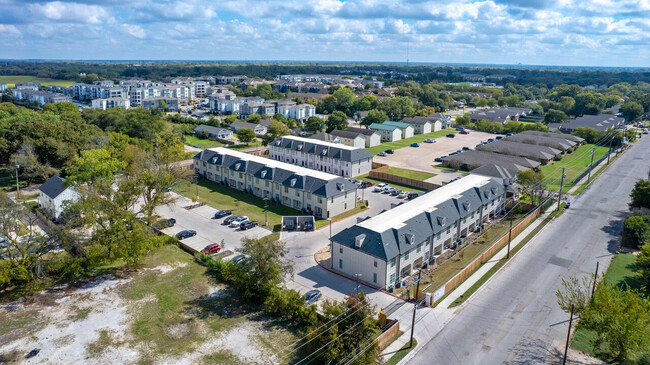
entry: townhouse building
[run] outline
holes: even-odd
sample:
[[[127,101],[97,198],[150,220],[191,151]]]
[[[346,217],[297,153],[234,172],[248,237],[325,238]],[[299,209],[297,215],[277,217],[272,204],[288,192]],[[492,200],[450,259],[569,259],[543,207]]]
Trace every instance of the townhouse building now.
[[[127,98],[121,98],[115,97],[117,98],[110,98],[96,99],[91,101],[92,108],[97,108],[105,110],[108,108],[122,107],[126,109],[130,109],[130,100]]]
[[[174,112],[178,111],[179,107],[179,99],[175,98],[165,97],[155,97],[153,98],[146,99],[142,101],[141,106],[145,109],[158,109],[169,112]]]
[[[413,137],[414,133],[414,127],[407,123],[398,122],[394,121],[386,121],[382,124],[396,127],[400,130],[402,139]]]
[[[299,121],[303,121],[310,117],[315,115],[315,108],[312,104],[307,104],[291,105],[283,104],[278,106],[277,112],[285,116],[285,118],[293,118]]]
[[[334,137],[336,137],[337,142],[349,146],[361,148],[365,148],[365,137],[361,134],[353,131],[343,130],[334,130],[329,134]]]
[[[41,85],[42,84],[38,83],[29,82],[27,83],[16,83],[14,88],[16,89],[27,90],[33,90],[35,91],[40,89]]]
[[[382,142],[393,142],[402,139],[402,131],[397,126],[384,124],[380,123],[372,123],[369,127],[370,130],[377,132],[380,136]]]
[[[46,104],[52,103],[65,102],[72,102],[72,98],[68,96],[58,93],[53,92],[36,90],[28,89],[11,89],[12,97],[17,100],[23,100],[35,102],[42,106]]]
[[[72,87],[73,97],[75,99],[85,101],[97,99],[112,98],[120,98],[124,96],[124,89],[120,86],[106,86],[100,85],[79,83],[75,83]]]
[[[356,207],[356,186],[342,177],[293,165],[287,163],[252,155],[238,151],[220,147],[203,150],[194,157],[194,169],[196,174],[202,178],[221,183],[225,185],[292,208],[317,217],[328,218],[345,212]]]
[[[505,188],[497,179],[479,175],[469,175],[455,182],[445,185],[422,196],[356,224],[355,226],[345,229],[332,237],[332,253],[331,268],[352,277],[356,274],[361,274],[361,280],[380,288],[391,288],[404,277],[411,275],[414,270],[435,262],[437,257],[447,249],[454,248],[460,243],[463,237],[478,229],[486,222],[503,213],[505,206]]]
[[[363,148],[349,146],[338,143],[333,143],[294,136],[284,136],[278,138],[269,144],[269,158],[288,163],[349,178],[368,173],[372,168],[372,155]]]
[[[374,130],[366,128],[350,127],[345,131],[355,133],[364,137],[365,148],[377,146],[381,143],[381,135]]]
[[[8,84],[0,83],[0,92],[4,91],[8,89]]]
[[[250,115],[255,114],[262,115],[273,116],[275,112],[275,106],[271,104],[265,103],[250,102],[240,103],[239,109],[239,113],[238,117],[242,119],[248,118]]]

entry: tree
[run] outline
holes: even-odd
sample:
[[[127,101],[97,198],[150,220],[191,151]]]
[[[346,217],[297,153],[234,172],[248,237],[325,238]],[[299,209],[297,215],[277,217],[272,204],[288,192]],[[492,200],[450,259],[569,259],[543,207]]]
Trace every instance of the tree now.
[[[639,248],[645,244],[650,242],[650,216],[636,215],[634,216],[629,216],[624,220],[622,233],[623,239],[622,244],[628,247]]]
[[[251,114],[246,120],[246,122],[256,124],[260,122],[262,118],[261,119],[261,115],[257,114]]]
[[[0,235],[4,241],[0,246],[0,288],[15,285],[26,284],[31,287],[36,283],[37,279],[43,275],[42,268],[42,259],[45,254],[56,247],[57,240],[55,235],[45,235],[37,226],[36,218],[28,212],[24,206],[15,204],[4,192],[0,192]]]
[[[253,291],[265,297],[272,288],[283,282],[284,276],[292,274],[292,267],[291,263],[285,261],[285,256],[288,252],[283,241],[271,242],[261,239],[255,239],[244,237],[241,242],[242,242],[241,254],[245,255],[247,258],[243,267]]]
[[[641,247],[641,254],[638,256],[636,261],[639,268],[640,268],[639,272],[639,278],[646,288],[646,294],[650,289],[650,244],[646,244]]]
[[[52,167],[47,163],[44,164],[40,162],[33,145],[29,143],[23,143],[15,154],[11,155],[10,162],[16,165],[20,166],[22,177],[27,180],[29,186],[35,178],[44,181],[46,181],[50,177],[59,173],[58,169]]]
[[[283,114],[277,113],[273,115],[272,119],[279,121],[282,123],[286,124],[287,120],[285,116]]]
[[[347,129],[348,125],[348,118],[346,114],[340,111],[336,111],[329,115],[326,123],[327,127],[327,134],[336,129],[343,130]]]
[[[569,121],[569,118],[563,111],[554,109],[549,109],[546,113],[544,117],[544,123],[548,124],[551,123],[565,123]]]
[[[256,135],[254,131],[252,129],[248,128],[242,128],[236,132],[236,136],[240,142],[244,143],[248,145],[248,144],[256,139]]]
[[[230,114],[224,118],[224,123],[229,126],[230,125],[234,122],[237,121],[237,116],[234,114]]]
[[[545,193],[546,187],[544,183],[544,175],[540,172],[536,172],[532,170],[527,170],[523,171],[517,171],[517,181],[522,188],[523,192],[529,196],[532,204],[540,204],[542,200]]]
[[[462,126],[470,124],[471,120],[469,116],[463,116],[465,115],[456,117],[455,124]]]
[[[267,132],[264,137],[262,142],[265,147],[274,140],[279,137],[290,134],[289,128],[284,124],[276,120],[272,120],[271,125],[267,128]]]
[[[590,114],[594,115],[597,114],[604,109],[605,105],[605,99],[602,95],[589,92],[584,92],[575,96],[575,103],[572,114],[581,116],[584,114]]]
[[[67,171],[71,178],[78,182],[91,182],[99,178],[112,179],[114,175],[121,171],[125,167],[125,163],[111,156],[110,152],[104,149],[94,149],[94,150],[81,151],[81,155],[79,158]]]
[[[636,102],[629,100],[627,100],[620,108],[621,113],[625,116],[628,121],[632,121],[636,120],[643,115],[644,109],[642,105]]]
[[[353,90],[349,88],[345,87],[346,88],[341,88],[335,91],[334,91],[333,95],[336,100],[336,109],[344,112],[352,107],[356,97]]]
[[[568,96],[562,96],[554,107],[558,110],[559,110],[565,113],[569,113],[573,108],[575,104],[575,100],[572,97]]]
[[[634,187],[630,195],[631,199],[630,208],[645,208],[650,209],[650,179],[643,179],[636,182]]]
[[[325,121],[321,118],[313,116],[310,116],[305,123],[305,129],[316,133],[321,132],[325,124]]]
[[[382,111],[377,109],[373,109],[369,111],[367,116],[362,119],[361,125],[368,126],[374,123],[382,123],[388,120],[388,117],[385,112]]]

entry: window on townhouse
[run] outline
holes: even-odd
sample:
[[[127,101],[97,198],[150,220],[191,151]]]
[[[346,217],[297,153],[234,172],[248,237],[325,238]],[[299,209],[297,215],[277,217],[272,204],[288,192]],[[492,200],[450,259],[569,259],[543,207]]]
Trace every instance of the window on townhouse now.
[[[375,273],[373,273],[373,283],[377,283],[377,274]]]
[[[463,224],[465,224],[467,222],[467,218],[465,217],[463,220]]]
[[[267,181],[265,181],[265,187],[269,187],[269,182]]]
[[[408,260],[409,258],[409,251],[406,251],[404,255],[404,260]]]
[[[376,258],[374,261],[374,267],[377,267],[378,265]]]
[[[341,245],[339,248],[339,253],[342,254],[343,252],[343,248]]]
[[[449,234],[451,229],[451,227],[447,227],[447,229],[446,233]]]
[[[390,275],[390,283],[393,283],[395,280],[395,275],[394,273]]]
[[[287,193],[288,193],[288,187],[285,186],[284,188],[284,192]]]
[[[318,202],[319,204],[322,203],[322,197],[318,197]]]
[[[331,203],[334,203],[334,197],[331,197]]]
[[[438,241],[441,237],[441,233],[439,231],[436,236],[436,239],[438,239]]]
[[[234,176],[234,172],[232,171],[230,171],[230,176]]]
[[[300,193],[297,189],[296,191],[296,196],[299,197],[300,195]]]
[[[342,269],[343,262],[342,259],[339,259],[339,268]]]
[[[243,175],[240,171],[239,176],[240,179],[243,178]]]
[[[344,209],[347,209],[347,203],[344,203]]]
[[[311,199],[311,193],[307,192],[306,195],[306,199]]]
[[[255,183],[258,184],[259,184],[259,178],[255,178]]]
[[[417,245],[417,251],[415,252],[419,253],[421,252],[421,250],[422,244],[418,244],[420,245]]]
[[[474,219],[475,214],[474,211],[471,215],[471,219]]]

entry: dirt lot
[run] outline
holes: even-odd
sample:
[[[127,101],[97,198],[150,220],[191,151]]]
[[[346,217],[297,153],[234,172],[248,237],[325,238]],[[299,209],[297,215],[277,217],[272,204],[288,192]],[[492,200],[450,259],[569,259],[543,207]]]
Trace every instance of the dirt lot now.
[[[440,183],[443,181],[448,181],[461,174],[449,172],[441,172],[441,170],[433,168],[432,165],[438,165],[434,160],[437,157],[448,155],[452,152],[467,147],[474,149],[477,144],[490,138],[495,138],[496,135],[483,132],[470,131],[470,134],[466,135],[456,134],[455,138],[440,137],[436,139],[436,143],[421,143],[419,147],[406,147],[396,150],[394,154],[383,157],[376,156],[374,161],[387,164],[393,166],[431,172],[439,175],[427,180],[427,182]]]
[[[208,363],[249,364],[286,363],[293,359],[280,357],[291,349],[297,337],[281,323],[265,317],[254,305],[244,302],[229,288],[215,283],[205,273],[205,268],[195,263],[191,257],[174,246],[165,246],[146,258],[143,269],[129,272],[119,270],[94,280],[44,291],[21,301],[0,306],[0,363],[43,363],[54,364],[87,363],[111,364],[118,363],[154,363],[185,364]],[[40,351],[28,360],[24,356],[35,349]]]

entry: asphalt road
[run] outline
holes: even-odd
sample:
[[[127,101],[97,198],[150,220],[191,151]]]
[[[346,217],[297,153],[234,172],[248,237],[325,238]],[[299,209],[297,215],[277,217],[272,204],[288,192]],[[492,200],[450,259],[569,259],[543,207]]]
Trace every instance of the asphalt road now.
[[[561,279],[592,274],[598,261],[602,272],[608,267],[618,242],[622,221],[628,209],[629,193],[638,179],[647,177],[650,166],[650,138],[643,138],[624,154],[597,179],[589,190],[572,203],[571,208],[544,228],[515,257],[464,305],[441,331],[416,354],[409,364],[532,364],[561,362],[568,325],[569,315],[558,308],[555,292],[560,288]]]

